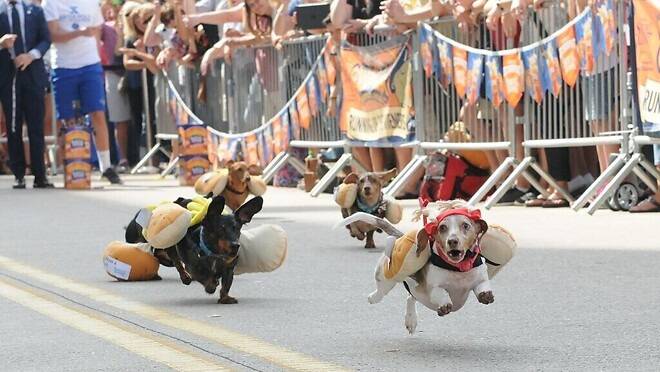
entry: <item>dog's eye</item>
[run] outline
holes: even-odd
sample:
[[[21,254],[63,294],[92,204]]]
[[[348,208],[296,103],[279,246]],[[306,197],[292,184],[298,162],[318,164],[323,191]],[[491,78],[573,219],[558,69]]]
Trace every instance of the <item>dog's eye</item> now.
[[[439,227],[439,231],[443,233],[447,231],[447,226],[445,225],[440,225]]]
[[[469,230],[471,228],[470,224],[469,224],[465,222],[464,222],[462,226],[464,230]]]

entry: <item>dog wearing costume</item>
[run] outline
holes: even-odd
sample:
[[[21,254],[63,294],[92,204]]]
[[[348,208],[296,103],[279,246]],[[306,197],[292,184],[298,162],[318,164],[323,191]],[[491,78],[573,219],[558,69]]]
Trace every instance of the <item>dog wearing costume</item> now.
[[[225,199],[227,207],[234,210],[244,204],[250,194],[256,196],[261,196],[266,192],[267,186],[261,177],[262,171],[260,167],[256,165],[249,165],[244,162],[235,162],[231,161],[226,164],[226,168],[219,169],[202,175],[195,183],[194,187],[197,194],[207,197],[222,195]]]
[[[280,226],[268,224],[241,231],[242,225],[250,221],[251,217],[261,209],[262,198],[258,197],[250,200],[233,212],[226,208],[224,198],[220,196],[215,198],[196,197],[192,199],[179,198],[173,203],[169,202],[141,209],[126,228],[126,242],[111,242],[104,252],[105,271],[114,278],[124,281],[158,279],[159,264],[176,267],[182,282],[187,285],[194,279],[202,284],[209,293],[214,293],[219,279],[223,277],[222,303],[237,303],[228,293],[233,275],[272,271],[282,266],[287,254],[287,235]]]
[[[381,228],[390,235],[387,248],[379,260],[375,270],[376,290],[367,297],[371,304],[379,303],[398,283],[402,283],[409,293],[406,307],[405,326],[412,335],[417,327],[417,317],[416,302],[421,303],[441,316],[457,311],[462,308],[472,291],[479,302],[486,305],[495,302],[490,281],[513,256],[516,250],[516,244],[510,233],[501,227],[492,225],[488,226],[482,218],[479,210],[470,208],[464,201],[449,201],[432,203],[416,212],[417,217],[422,217],[424,221],[423,227],[403,234],[384,220],[363,213],[346,218],[341,224],[346,225],[357,220],[366,221]]]
[[[381,218],[385,218],[394,224],[400,222],[402,215],[402,206],[394,200],[386,198],[382,191],[383,185],[393,178],[396,174],[396,168],[390,171],[381,173],[368,172],[360,176],[353,173],[349,174],[344,180],[342,184],[336,188],[334,196],[336,203],[340,206],[342,215],[345,218],[359,212],[363,212]],[[378,227],[369,224],[362,221],[357,221],[347,226],[351,236],[356,238],[361,241],[366,239],[365,248],[375,248],[375,243],[373,238],[374,232],[379,231]]]

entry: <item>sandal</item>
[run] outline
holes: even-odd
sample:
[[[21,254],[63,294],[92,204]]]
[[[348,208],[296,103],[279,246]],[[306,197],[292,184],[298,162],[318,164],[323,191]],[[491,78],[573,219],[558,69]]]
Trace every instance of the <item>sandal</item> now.
[[[536,198],[532,199],[525,202],[525,207],[542,207],[547,200],[544,196],[540,195]]]
[[[542,206],[544,208],[562,208],[569,207],[569,202],[566,200],[562,198],[559,198],[555,199],[549,199],[544,202]]]
[[[630,209],[629,212],[634,213],[660,212],[660,202],[656,201],[654,196],[650,196],[650,197],[643,201],[638,204]]]

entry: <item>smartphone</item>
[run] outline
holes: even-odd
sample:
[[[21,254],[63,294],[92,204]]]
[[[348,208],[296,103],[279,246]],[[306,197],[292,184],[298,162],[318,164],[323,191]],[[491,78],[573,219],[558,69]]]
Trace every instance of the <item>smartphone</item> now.
[[[303,4],[296,6],[296,19],[298,27],[304,30],[325,29],[327,26],[324,21],[328,17],[330,10],[330,2],[321,2],[323,3]]]

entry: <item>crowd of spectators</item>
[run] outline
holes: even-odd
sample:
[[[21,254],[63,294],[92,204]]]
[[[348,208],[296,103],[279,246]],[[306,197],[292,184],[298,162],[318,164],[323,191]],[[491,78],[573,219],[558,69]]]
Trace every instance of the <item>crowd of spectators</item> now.
[[[317,3],[321,0],[160,0],[152,1],[130,0],[0,0],[9,19],[14,8],[43,6],[43,20],[47,25],[46,35],[39,35],[51,48],[17,45],[7,34],[0,39],[0,56],[14,60],[18,82],[25,69],[44,68],[51,80],[43,82],[45,94],[35,94],[28,100],[43,101],[38,111],[42,129],[34,130],[36,115],[24,116],[31,139],[38,146],[30,152],[17,149],[16,134],[12,137],[9,123],[17,118],[7,106],[12,104],[3,92],[4,118],[0,118],[3,132],[9,133],[9,149],[0,146],[0,171],[13,172],[17,180],[16,188],[24,187],[22,167],[30,169],[36,176],[35,186],[52,186],[47,180],[39,154],[43,149],[33,137],[49,133],[56,113],[58,124],[75,116],[72,103],[78,102],[82,114],[88,114],[94,129],[99,170],[111,183],[122,183],[118,174],[135,165],[140,159],[140,149],[144,144],[146,114],[154,117],[154,75],[172,64],[193,68],[198,65],[205,76],[216,58],[231,61],[234,50],[242,46],[271,44],[277,48],[286,40],[310,34],[327,32],[335,40],[360,32],[373,33],[379,27],[388,27],[400,33],[416,27],[418,21],[445,16],[454,17],[463,33],[475,32],[483,23],[493,33],[519,46],[522,21],[545,4],[544,0],[332,0],[324,27],[312,30],[297,27],[297,7],[304,3]],[[539,155],[546,160],[546,166],[562,187],[569,188],[569,182],[584,178],[584,187],[607,166],[609,154],[619,152],[616,145],[598,145],[596,151],[581,149],[569,156],[569,150],[549,151]],[[401,169],[412,159],[412,149],[354,148],[353,155],[368,170],[381,171],[393,166]],[[524,178],[520,178],[501,202],[558,208],[569,205],[560,193],[549,186],[550,197],[543,200]],[[611,102],[597,102],[584,110],[584,120],[589,121],[592,131],[597,135],[619,118],[616,110],[610,110]],[[560,0],[569,21],[594,0]],[[330,94],[329,114],[336,114],[336,103],[341,94],[341,84],[336,84]],[[405,186],[404,196],[415,197],[418,183],[414,181]],[[487,155],[492,169],[496,167],[503,157],[493,151]],[[655,196],[646,209],[659,209],[660,196]],[[331,62],[339,66],[339,48],[331,51]],[[150,101],[145,103],[142,87],[146,82]],[[2,91],[8,91],[9,82],[0,80]],[[22,36],[40,32],[30,26]],[[15,28],[0,32],[16,35]],[[25,55],[15,55],[20,46]],[[53,86],[55,109],[51,106]],[[42,61],[44,67],[38,67],[34,61]],[[520,106],[515,115],[522,115]]]

